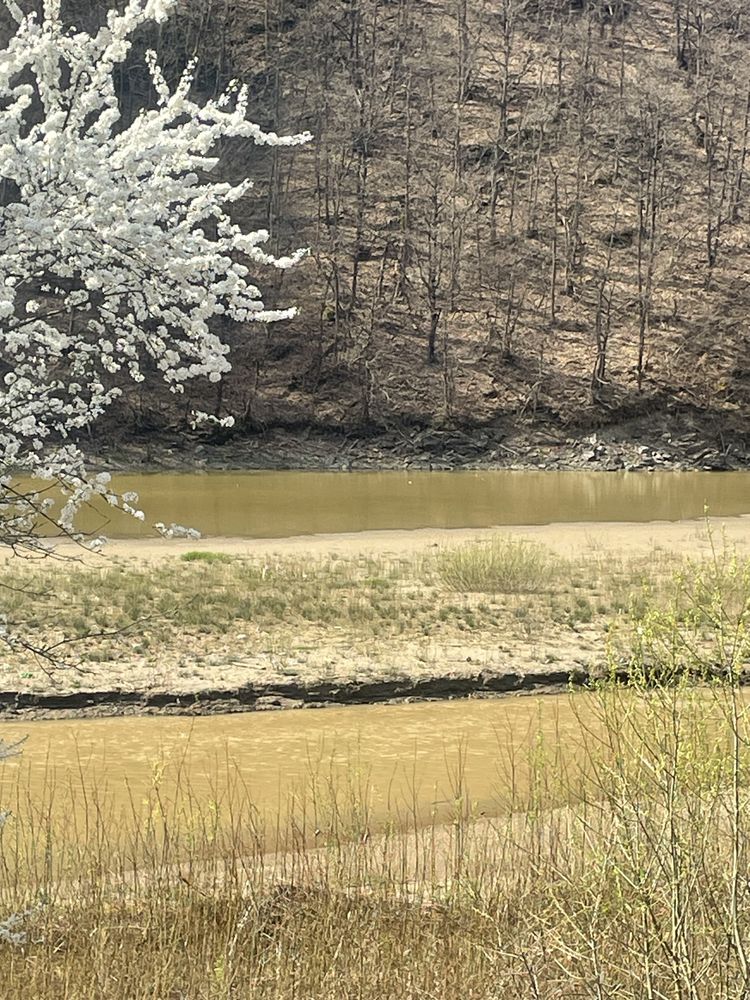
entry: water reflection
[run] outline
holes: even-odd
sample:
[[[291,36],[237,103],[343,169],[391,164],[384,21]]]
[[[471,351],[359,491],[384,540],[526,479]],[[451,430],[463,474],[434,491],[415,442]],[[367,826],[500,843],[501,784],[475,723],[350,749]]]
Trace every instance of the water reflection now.
[[[516,472],[502,471],[318,473],[314,472],[224,472],[115,476],[115,489],[137,491],[150,520],[194,526],[205,535],[269,538],[307,534],[392,529],[483,527],[582,521],[628,521],[677,520],[702,517],[706,508],[716,517],[750,513],[750,473],[678,473]],[[138,537],[144,530],[136,521],[108,510],[106,514],[89,512],[86,528],[103,531],[114,537]]]

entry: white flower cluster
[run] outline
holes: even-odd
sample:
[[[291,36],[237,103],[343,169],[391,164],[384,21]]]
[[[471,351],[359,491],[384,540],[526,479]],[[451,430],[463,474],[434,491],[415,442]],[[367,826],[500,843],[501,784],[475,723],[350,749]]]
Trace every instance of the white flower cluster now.
[[[266,310],[250,269],[261,264],[286,269],[299,261],[305,251],[277,259],[261,249],[269,234],[263,230],[246,233],[231,219],[232,206],[252,187],[248,179],[236,185],[206,179],[217,163],[217,143],[234,136],[261,144],[290,146],[308,142],[309,134],[282,136],[265,132],[247,119],[248,89],[234,82],[219,98],[200,105],[190,98],[194,67],[191,63],[172,90],[151,52],[147,60],[159,105],[123,122],[113,75],[128,55],[134,33],[148,20],[164,21],[177,0],[129,0],[121,13],[112,9],[98,32],[90,34],[62,24],[59,0],[44,0],[43,17],[23,13],[17,0],[3,0],[17,22],[17,31],[0,55],[0,177],[5,196],[0,207],[0,488],[9,484],[12,473],[23,472],[60,482],[69,490],[62,521],[69,530],[77,509],[95,493],[108,494],[107,482],[89,477],[71,435],[99,417],[119,392],[116,376],[143,381],[145,364],[157,368],[172,390],[180,392],[186,380],[200,376],[216,382],[229,370],[228,348],[210,328],[215,316],[237,321],[272,321],[291,316],[295,310]]]
[[[172,523],[167,525],[162,522],[156,522],[154,526],[161,536],[168,539],[180,539],[197,540],[201,538],[200,532],[196,529]]]
[[[227,428],[232,428],[235,424],[234,416],[230,415],[220,418],[214,415],[201,411],[194,411],[190,421],[190,425],[192,429],[197,429],[202,426],[206,425]]]
[[[29,913],[24,912],[22,913],[15,913],[0,922],[0,942],[11,946],[20,947],[26,944],[27,938],[26,932],[20,929]]]

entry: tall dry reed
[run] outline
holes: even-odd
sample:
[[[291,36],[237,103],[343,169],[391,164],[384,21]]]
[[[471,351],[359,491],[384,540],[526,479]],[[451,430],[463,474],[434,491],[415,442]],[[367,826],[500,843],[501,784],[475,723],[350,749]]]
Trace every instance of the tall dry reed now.
[[[296,801],[268,828],[237,784],[218,813],[186,794],[173,806],[158,787],[128,825],[108,813],[106,795],[90,789],[84,830],[56,825],[49,800],[8,824],[3,829],[0,913],[25,913],[26,945],[0,945],[0,997],[117,1000],[224,998],[419,1000],[551,1000],[587,997],[597,1000],[742,1000],[750,995],[750,783],[750,716],[741,683],[750,655],[750,567],[720,551],[711,563],[686,570],[667,608],[641,601],[633,620],[628,680],[619,672],[573,702],[579,723],[574,765],[554,748],[532,742],[523,762],[532,779],[514,785],[518,761],[506,760],[507,796],[493,819],[472,816],[460,766],[452,772],[455,812],[451,823],[420,827],[403,814],[379,835],[367,835],[367,801],[351,790],[315,805]],[[328,810],[324,843],[316,848],[313,824]],[[48,800],[62,791],[50,786]]]

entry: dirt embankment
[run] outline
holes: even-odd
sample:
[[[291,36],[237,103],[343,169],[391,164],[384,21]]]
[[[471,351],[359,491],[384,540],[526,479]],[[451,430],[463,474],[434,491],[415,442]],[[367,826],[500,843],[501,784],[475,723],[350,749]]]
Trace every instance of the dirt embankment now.
[[[711,416],[676,412],[670,415],[640,417],[578,432],[553,424],[533,424],[510,420],[480,427],[408,428],[363,432],[307,427],[289,429],[273,428],[255,434],[208,438],[181,433],[162,432],[122,439],[113,446],[112,437],[88,443],[87,448],[96,464],[105,469],[137,471],[216,469],[393,470],[406,468],[436,470],[499,468],[553,470],[645,471],[655,469],[720,471],[750,469],[750,434],[744,426]]]

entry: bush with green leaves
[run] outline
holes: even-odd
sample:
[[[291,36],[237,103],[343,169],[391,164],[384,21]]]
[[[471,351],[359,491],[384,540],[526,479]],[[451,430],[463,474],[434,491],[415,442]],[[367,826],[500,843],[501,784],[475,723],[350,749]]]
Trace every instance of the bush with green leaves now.
[[[628,633],[631,648],[626,671],[634,681],[676,681],[684,676],[698,680],[723,679],[735,683],[741,682],[750,662],[750,559],[743,558],[725,544],[718,547],[712,537],[710,558],[702,561],[689,560],[676,575],[666,604],[660,604],[646,592],[632,603]]]

